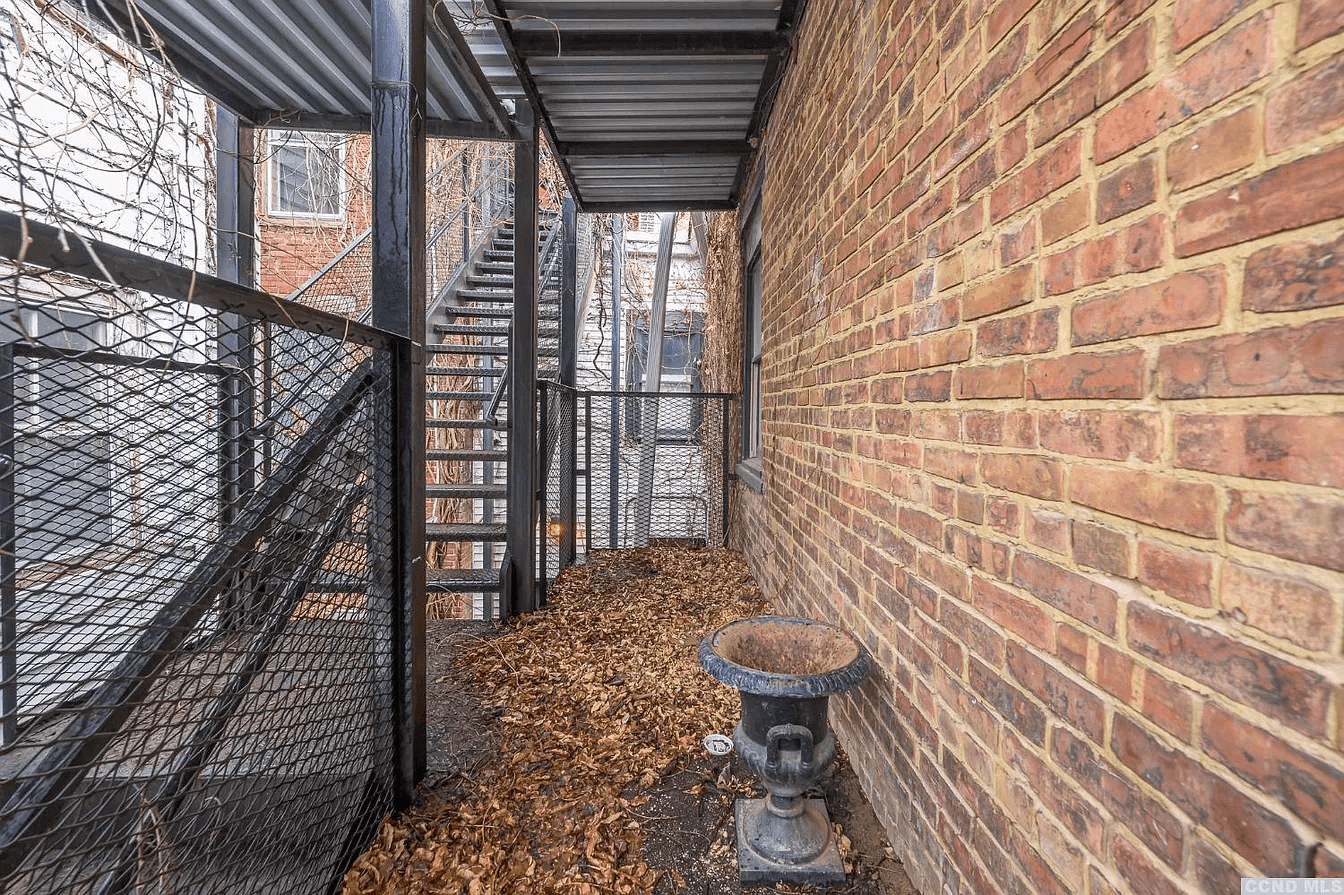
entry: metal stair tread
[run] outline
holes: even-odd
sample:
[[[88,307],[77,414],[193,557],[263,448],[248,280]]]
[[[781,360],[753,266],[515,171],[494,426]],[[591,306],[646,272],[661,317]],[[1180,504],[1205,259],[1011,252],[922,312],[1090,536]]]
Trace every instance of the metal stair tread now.
[[[430,523],[426,525],[426,539],[437,541],[503,541],[506,536],[506,523]]]
[[[432,327],[435,333],[453,335],[470,335],[488,337],[503,337],[508,335],[509,331],[508,327],[504,326],[485,324],[459,324],[437,323]]]
[[[444,569],[442,570],[428,570],[426,577],[426,590],[438,592],[471,592],[475,591],[498,592],[500,588],[500,569]]]
[[[432,419],[426,419],[426,426],[430,428],[451,429],[487,429],[501,431],[507,429],[507,423],[503,421],[491,421],[479,419]]]
[[[426,485],[426,497],[432,499],[501,499],[506,497],[506,484],[455,484],[453,485]]]
[[[481,401],[488,400],[493,396],[493,392],[471,391],[427,391],[425,396],[427,400],[458,401]]]
[[[425,376],[448,376],[481,377],[488,378],[499,377],[505,374],[506,368],[502,367],[488,368],[472,366],[462,366],[458,367],[426,367]]]
[[[425,349],[429,354],[490,355],[501,356],[508,353],[507,346],[474,345],[470,344],[439,343],[425,345]]]
[[[500,450],[464,449],[462,450],[427,450],[426,455],[427,461],[436,462],[505,462],[507,458],[507,450]]]

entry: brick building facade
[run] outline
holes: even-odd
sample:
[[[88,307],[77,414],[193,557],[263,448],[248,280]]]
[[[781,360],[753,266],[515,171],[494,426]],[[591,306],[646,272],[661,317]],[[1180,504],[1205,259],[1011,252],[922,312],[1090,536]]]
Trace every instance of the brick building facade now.
[[[924,893],[1222,893],[1239,891],[1238,876],[1344,875],[1344,284],[1344,5],[1335,0],[951,0],[912,4],[811,2],[759,149],[761,491],[739,482],[733,535],[768,594],[784,611],[837,620],[863,638],[878,660],[869,684],[835,704],[836,726],[897,851]]]

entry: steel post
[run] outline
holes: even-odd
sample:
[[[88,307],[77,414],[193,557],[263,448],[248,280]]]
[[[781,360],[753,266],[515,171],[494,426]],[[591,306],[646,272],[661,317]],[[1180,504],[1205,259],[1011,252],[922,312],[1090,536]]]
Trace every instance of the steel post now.
[[[372,312],[374,325],[407,338],[393,350],[391,423],[383,447],[391,464],[391,519],[395,589],[392,595],[393,727],[396,752],[393,779],[394,796],[399,806],[409,805],[426,767],[424,615],[425,609],[425,402],[424,391],[425,291],[425,5],[414,0],[372,0]]]
[[[526,139],[514,145],[514,295],[508,381],[508,467],[506,539],[513,566],[513,605],[506,608],[510,615],[535,610],[538,604],[536,581],[536,480],[537,476],[536,371],[538,233],[537,208],[538,182],[538,131],[529,106],[519,108],[518,129]]]
[[[624,229],[624,220],[621,214],[613,214],[611,218],[612,236],[611,264],[612,308],[610,359],[611,369],[610,387],[613,394],[610,400],[609,439],[609,470],[608,549],[616,549],[619,518],[619,454],[620,432],[620,400],[615,394],[621,390],[621,351],[623,347],[623,328],[621,320],[621,305]]]

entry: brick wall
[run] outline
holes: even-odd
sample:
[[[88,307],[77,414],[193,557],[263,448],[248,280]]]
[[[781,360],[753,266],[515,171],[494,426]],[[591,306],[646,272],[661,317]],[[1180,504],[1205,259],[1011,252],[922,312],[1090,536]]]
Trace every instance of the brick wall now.
[[[789,611],[841,620],[866,641],[879,661],[871,683],[836,704],[836,726],[897,848],[924,893],[1236,892],[1238,875],[1344,874],[1344,630],[1344,58],[1344,5],[1337,0],[945,0],[929,3],[812,2],[764,138],[764,495],[739,488],[736,536],[768,594]]]

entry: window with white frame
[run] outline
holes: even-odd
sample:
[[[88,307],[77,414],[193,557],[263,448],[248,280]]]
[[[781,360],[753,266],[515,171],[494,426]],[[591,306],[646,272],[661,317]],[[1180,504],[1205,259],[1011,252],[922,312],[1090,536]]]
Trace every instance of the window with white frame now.
[[[311,133],[289,130],[277,130],[269,133],[267,210],[270,215],[332,220],[344,219],[346,202],[345,137],[338,134]]]

